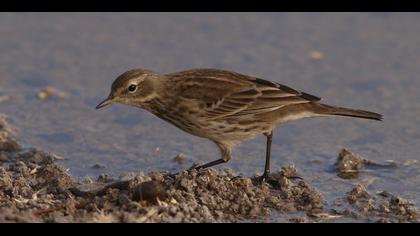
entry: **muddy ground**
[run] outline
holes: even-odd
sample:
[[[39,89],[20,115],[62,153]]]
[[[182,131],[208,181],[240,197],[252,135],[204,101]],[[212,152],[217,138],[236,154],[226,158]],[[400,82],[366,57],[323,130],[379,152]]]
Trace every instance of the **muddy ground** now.
[[[127,173],[116,179],[102,174],[95,180],[86,179],[82,181],[76,181],[63,166],[55,163],[63,157],[34,148],[23,148],[15,140],[13,128],[9,126],[5,116],[0,116],[0,222],[250,222],[273,222],[272,214],[283,214],[287,222],[330,222],[340,218],[345,218],[365,222],[419,222],[415,203],[385,190],[375,193],[368,192],[365,186],[358,184],[346,192],[338,193],[342,196],[333,202],[326,202],[322,194],[308,182],[302,179],[294,166],[285,166],[264,183],[260,183],[257,178],[238,175],[231,170],[215,170],[185,171],[175,174],[165,172],[135,173]],[[347,150],[343,150],[338,157],[336,166],[339,173],[355,173],[370,162]]]

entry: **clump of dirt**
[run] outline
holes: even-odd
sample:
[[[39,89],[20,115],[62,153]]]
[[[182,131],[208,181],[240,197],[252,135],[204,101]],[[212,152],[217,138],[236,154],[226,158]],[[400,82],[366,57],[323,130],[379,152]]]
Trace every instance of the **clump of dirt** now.
[[[298,174],[296,168],[289,166],[274,174],[265,183],[258,183],[258,177],[250,178],[236,175],[230,170],[217,170],[213,169],[184,171],[173,175],[165,172],[153,172],[146,175],[141,173],[124,175],[117,180],[102,174],[97,180],[77,182],[69,174],[65,168],[54,162],[58,159],[64,159],[54,154],[31,148],[22,150],[13,138],[12,131],[3,116],[0,120],[1,147],[8,146],[4,143],[16,143],[16,148],[3,148],[0,152],[0,222],[234,222],[244,220],[264,221],[272,211],[285,212],[303,211],[309,215],[322,212],[324,202],[322,194],[310,187]]]
[[[54,163],[54,157],[41,151],[34,149],[29,150],[15,153],[10,153],[6,155],[7,159],[3,161],[2,166],[0,166],[0,207],[6,207],[4,206],[20,209],[40,209],[50,207],[54,207],[58,200],[68,198],[65,195],[65,190],[74,184],[72,180],[64,168]]]
[[[106,168],[103,164],[99,163],[95,163],[95,164],[90,166],[90,168],[95,169],[102,169]]]
[[[362,169],[363,166],[365,161],[364,158],[359,155],[353,153],[346,149],[342,149],[339,154],[337,159],[336,166],[337,171],[342,174],[351,173],[357,172]]]
[[[419,212],[416,208],[414,202],[402,198],[402,197],[390,194],[386,191],[382,191],[377,194],[377,196],[373,195],[366,189],[365,185],[358,184],[348,192],[346,198],[342,199],[338,199],[339,205],[343,206],[346,202],[349,206],[339,210],[333,209],[333,213],[362,220],[380,222],[419,222],[418,216]],[[377,163],[367,159],[346,149],[342,149],[335,165],[339,177],[346,178],[354,178],[365,168],[394,168],[398,166],[395,162]]]
[[[358,219],[366,219],[369,221],[384,222],[420,222],[418,216],[420,212],[417,209],[414,202],[408,200],[396,195],[391,194],[385,191],[378,192],[375,196],[368,192],[366,188],[362,185],[358,184],[352,190],[348,192],[346,200],[351,206],[351,208],[347,208],[341,211],[340,214],[352,217]]]
[[[281,174],[277,177],[273,177],[272,181],[277,182],[276,186],[265,184],[255,186],[250,178],[235,176],[230,170],[218,171],[213,169],[187,172],[187,171],[172,176],[167,173],[157,172],[147,175],[137,174],[128,180],[121,179],[115,180],[101,176],[96,182],[81,184],[75,183],[67,173],[65,169],[53,163],[53,159],[48,154],[35,150],[31,150],[11,157],[0,169],[0,213],[3,217],[0,221],[33,222],[183,222],[234,222],[243,219],[261,219],[269,216],[270,211],[274,210],[285,212],[297,211],[318,212],[322,211],[323,203],[322,195],[311,188],[302,180],[295,184],[292,180]]]
[[[323,196],[311,188],[302,179],[296,184],[282,173],[292,166],[288,167],[273,177],[270,181],[277,184],[254,184],[252,179],[246,177],[236,176],[229,170],[218,171],[213,169],[185,171],[174,175],[162,172],[155,172],[148,175],[138,174],[128,179],[110,180],[106,183],[93,184],[93,183],[83,184],[70,189],[74,195],[82,197],[98,209],[104,211],[110,221],[137,222],[233,222],[247,219],[264,220],[272,210],[283,212],[299,211],[314,212],[321,212],[323,207]],[[121,213],[124,213],[124,219],[120,218]]]
[[[393,168],[397,167],[396,162],[381,163],[377,163],[352,152],[347,149],[343,148],[339,153],[335,166],[339,177],[347,179],[352,178],[356,178],[361,171],[365,168]]]
[[[12,128],[8,125],[6,116],[0,114],[0,151],[9,152],[20,151],[21,147],[16,141],[13,136],[14,136],[14,132]]]
[[[38,214],[48,209],[61,208],[64,201],[68,201],[69,197],[66,189],[73,185],[73,181],[64,168],[54,163],[58,156],[34,149],[29,149],[23,150],[14,138],[14,131],[8,124],[5,116],[0,115],[0,200],[0,222],[36,222],[49,221],[46,219],[41,219]]]
[[[137,173],[128,173],[116,179],[102,174],[95,180],[75,181],[69,174],[66,169],[54,162],[65,158],[33,148],[23,150],[13,137],[13,130],[8,125],[4,116],[0,116],[0,188],[0,222],[227,222],[250,221],[269,221],[271,212],[292,215],[289,222],[307,222],[334,219],[345,216],[369,221],[386,222],[418,222],[418,212],[413,202],[383,191],[374,196],[362,185],[357,185],[341,201],[346,208],[342,210],[325,209],[324,196],[308,184],[299,174],[296,168],[290,165],[273,174],[263,183],[259,177],[251,178],[237,175],[231,170],[218,170],[212,169],[184,171],[176,174],[170,174],[165,172]]]

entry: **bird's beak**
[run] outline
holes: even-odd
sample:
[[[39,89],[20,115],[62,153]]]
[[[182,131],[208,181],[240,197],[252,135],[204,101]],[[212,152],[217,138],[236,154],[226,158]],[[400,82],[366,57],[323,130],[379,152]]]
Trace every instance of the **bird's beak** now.
[[[114,99],[111,97],[109,97],[107,98],[96,106],[96,109],[99,109],[104,107],[114,102]]]

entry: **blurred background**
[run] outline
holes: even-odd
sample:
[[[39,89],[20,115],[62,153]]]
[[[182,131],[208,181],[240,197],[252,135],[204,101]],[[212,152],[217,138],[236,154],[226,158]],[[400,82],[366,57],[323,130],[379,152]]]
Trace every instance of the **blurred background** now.
[[[385,120],[381,122],[341,118],[334,119],[322,118],[303,120],[287,124],[275,130],[272,154],[272,171],[278,170],[282,165],[294,164],[307,180],[331,197],[340,189],[346,189],[354,183],[370,181],[370,189],[387,189],[414,200],[420,205],[419,164],[415,162],[419,157],[420,131],[420,78],[420,14],[416,13],[0,13],[0,113],[6,114],[17,131],[18,140],[28,146],[56,153],[66,158],[62,162],[75,177],[96,176],[103,173],[115,176],[127,171],[182,170],[198,161],[207,162],[220,158],[218,148],[209,141],[189,135],[142,110],[115,104],[102,110],[94,110],[95,106],[108,95],[111,84],[117,76],[127,70],[139,67],[165,73],[200,67],[210,67],[235,71],[282,83],[321,97],[326,103],[375,111],[384,114]],[[333,165],[340,149],[344,147],[380,164],[393,159],[401,168],[368,170],[355,179],[344,180],[336,176]],[[217,168],[232,168],[238,173],[253,175],[263,171],[266,139],[262,136],[238,146],[234,151],[232,161]],[[181,165],[175,162],[174,157],[182,153],[186,159]]]

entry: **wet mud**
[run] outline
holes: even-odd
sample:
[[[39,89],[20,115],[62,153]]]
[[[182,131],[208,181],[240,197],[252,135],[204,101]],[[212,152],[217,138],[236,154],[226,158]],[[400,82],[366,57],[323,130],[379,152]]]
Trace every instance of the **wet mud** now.
[[[344,217],[369,222],[418,222],[418,212],[414,202],[388,192],[386,190],[375,193],[369,193],[363,185],[357,185],[331,203],[327,202],[323,194],[301,177],[298,171],[293,165],[285,166],[264,182],[259,181],[258,176],[250,177],[239,175],[231,170],[217,170],[213,169],[184,171],[175,174],[166,172],[134,173],[126,173],[117,178],[101,175],[95,180],[88,179],[77,180],[70,175],[67,169],[56,163],[64,157],[33,148],[23,148],[16,142],[13,130],[8,124],[6,116],[0,116],[0,222],[250,222],[268,222],[273,221],[271,214],[283,215],[286,221],[298,223],[332,221]],[[339,155],[338,161],[343,161],[343,155]]]

